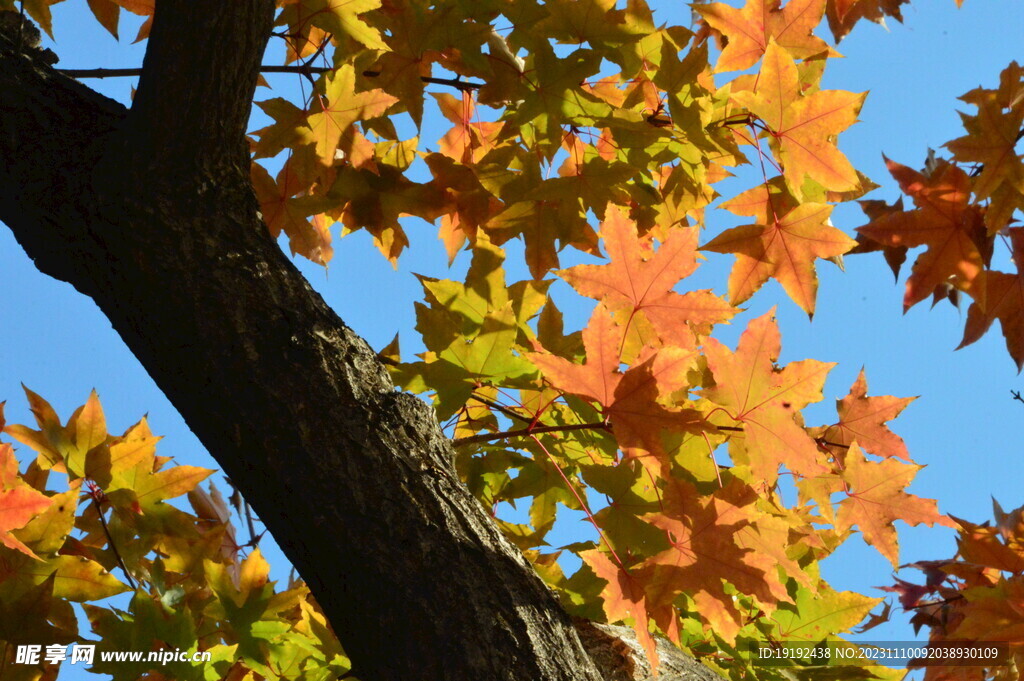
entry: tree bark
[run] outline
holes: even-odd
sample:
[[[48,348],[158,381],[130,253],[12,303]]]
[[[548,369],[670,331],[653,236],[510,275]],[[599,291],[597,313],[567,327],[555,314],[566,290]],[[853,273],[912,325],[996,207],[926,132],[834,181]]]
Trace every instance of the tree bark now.
[[[321,604],[362,679],[591,680],[601,678],[565,614],[518,550],[508,543],[453,473],[450,447],[426,404],[396,390],[370,348],[339,319],[285,257],[260,220],[249,182],[249,161],[244,135],[259,65],[272,23],[273,0],[200,3],[196,0],[160,0],[138,90],[131,110],[55,73],[43,54],[19,55],[15,39],[0,36],[0,215],[40,270],[90,296],[231,479],[248,498]]]
[[[651,667],[630,629],[570,620],[515,546],[508,543],[454,474],[451,449],[427,404],[396,390],[373,351],[336,316],[284,255],[261,221],[249,181],[249,156],[244,136],[259,64],[272,24],[273,0],[199,4],[194,0],[161,0],[131,111],[52,70],[57,57],[26,42],[17,22],[0,21],[0,216],[39,269],[90,296],[227,474],[249,500],[319,601],[354,664],[354,672],[365,681],[394,679],[628,681],[652,679]],[[662,681],[707,681],[716,675],[664,640],[659,641]]]

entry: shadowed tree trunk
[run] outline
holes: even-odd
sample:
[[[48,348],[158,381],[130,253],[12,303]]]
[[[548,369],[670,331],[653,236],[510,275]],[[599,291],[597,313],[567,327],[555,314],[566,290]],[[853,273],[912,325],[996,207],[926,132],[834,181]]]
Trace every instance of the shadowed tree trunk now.
[[[590,659],[569,619],[517,549],[506,541],[454,474],[450,447],[425,403],[396,391],[371,349],[340,320],[286,258],[261,222],[249,182],[249,158],[244,138],[258,67],[271,29],[273,0],[199,3],[193,0],[160,0],[136,96],[130,110],[55,72],[46,53],[20,44],[10,29],[0,36],[0,215],[40,271],[70,284],[93,299],[202,442],[258,512],[325,611],[362,679],[573,680],[612,678]]]

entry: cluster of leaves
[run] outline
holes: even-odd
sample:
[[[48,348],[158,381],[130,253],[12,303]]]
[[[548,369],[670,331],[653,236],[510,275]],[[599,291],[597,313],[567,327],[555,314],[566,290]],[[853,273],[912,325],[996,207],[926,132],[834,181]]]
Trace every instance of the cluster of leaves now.
[[[991,668],[978,666],[928,667],[924,681],[984,681],[990,679],[1017,679],[1024,662],[1024,507],[1005,513],[997,502],[993,502],[995,524],[985,523],[980,525],[958,519],[960,529],[957,555],[951,560],[920,561],[911,565],[925,574],[925,584],[915,584],[901,579],[890,590],[898,594],[904,608],[915,613],[912,619],[915,628],[929,627],[931,642],[1009,642],[1009,662],[1006,666]]]
[[[501,249],[479,243],[465,283],[421,278],[428,302],[417,307],[418,325],[428,349],[417,362],[397,365],[395,374],[408,389],[435,392],[438,413],[453,429],[459,472],[509,536],[532,560],[572,613],[591,618],[630,622],[653,656],[652,632],[661,632],[680,645],[712,657],[724,672],[774,679],[779,670],[749,667],[743,646],[755,641],[815,641],[855,627],[880,600],[834,590],[820,578],[819,563],[857,530],[896,566],[899,552],[893,521],[951,524],[933,504],[903,491],[916,473],[901,439],[886,426],[912,400],[869,396],[863,373],[838,405],[835,422],[808,428],[800,410],[819,399],[830,364],[809,360],[777,365],[782,340],[771,313],[750,321],[734,352],[710,336],[713,327],[737,311],[710,291],[674,292],[673,287],[697,267],[696,228],[676,226],[658,247],[651,235],[641,236],[623,209],[610,205],[600,233],[611,263],[579,266],[558,273],[579,292],[600,301],[583,331],[564,335],[561,314],[544,292],[549,282],[523,281],[506,286]],[[549,550],[546,539],[562,506],[584,513],[596,529],[597,540]],[[498,516],[499,505],[529,499],[528,519],[516,523]],[[584,566],[566,577],[558,561],[565,550],[578,555]],[[779,476],[786,477],[797,501],[786,505]],[[395,343],[384,354],[394,358]]]
[[[928,245],[908,283],[907,305],[951,287],[973,297],[964,342],[973,342],[998,318],[1017,361],[1024,357],[1020,278],[986,269],[996,236],[1006,236],[1020,254],[1024,239],[1010,224],[1021,204],[1022,172],[1014,146],[1023,113],[1020,68],[1008,67],[997,90],[977,90],[965,96],[980,112],[964,118],[968,135],[949,144],[955,161],[935,161],[922,173],[889,164],[916,209],[862,202],[871,219],[858,244],[829,221],[835,204],[859,199],[874,187],[838,150],[838,136],[857,119],[865,95],[820,87],[828,60],[839,54],[813,32],[824,19],[838,41],[860,20],[899,19],[902,0],[748,0],[742,5],[696,4],[691,26],[659,25],[645,0],[474,0],[281,0],[277,23],[290,65],[310,83],[310,95],[297,103],[280,96],[256,103],[274,122],[251,134],[253,184],[269,231],[286,237],[292,252],[326,266],[332,258],[334,233],[367,230],[385,257],[395,262],[409,244],[408,215],[436,223],[450,260],[469,249],[472,262],[463,282],[421,276],[425,298],[416,311],[424,349],[417,361],[403,362],[397,341],[382,352],[403,388],[433,396],[440,419],[451,427],[461,476],[574,614],[632,625],[653,656],[652,633],[660,632],[738,678],[789,678],[792,671],[752,666],[740,649],[750,641],[820,640],[855,627],[879,600],[833,589],[820,578],[819,564],[856,530],[897,567],[895,522],[952,524],[930,503],[904,491],[917,471],[901,441],[886,425],[910,400],[869,396],[863,373],[838,405],[835,422],[808,427],[802,409],[819,400],[831,365],[808,359],[779,367],[780,333],[770,313],[749,322],[734,351],[713,337],[770,278],[776,280],[799,307],[813,315],[817,294],[816,261],[878,247],[895,263],[909,246]],[[72,482],[92,478],[122,523],[143,534],[127,543],[127,572],[149,575],[147,599],[157,598],[169,572],[210,585],[221,539],[176,553],[153,533],[186,530],[162,520],[156,530],[138,519],[184,513],[162,503],[152,512],[125,502],[90,469],[87,455],[60,456]],[[276,637],[314,629],[314,608],[298,594],[271,614],[270,639],[249,632],[251,670]],[[730,169],[750,162],[760,173],[753,186],[719,204],[745,223],[702,238],[706,215]],[[698,250],[735,256],[726,300],[707,290],[677,290],[698,266]],[[200,596],[158,606],[190,613],[185,629],[202,642],[208,617],[231,610],[214,588],[197,587]],[[585,513],[595,529],[594,539],[550,551],[546,538],[564,508]],[[585,328],[568,333],[550,291],[568,291],[598,301]],[[141,0],[89,0],[95,15],[113,33],[120,8],[151,15]],[[521,240],[531,279],[507,284],[503,245]],[[451,124],[433,150],[417,136],[427,117]],[[566,246],[609,263],[559,268]],[[26,0],[25,8],[49,30],[47,0]],[[500,509],[529,498],[528,519],[499,515]],[[558,562],[564,551],[577,555],[583,566],[569,577]],[[294,646],[312,663],[335,659],[314,646]],[[111,548],[94,560],[109,570],[118,562]]]
[[[41,659],[37,665],[14,664],[17,645],[65,646],[71,643],[96,645],[91,671],[125,681],[141,678],[203,681],[284,680],[322,681],[346,674],[350,664],[305,585],[295,581],[279,592],[269,578],[269,566],[257,547],[246,553],[237,542],[229,507],[211,482],[207,492],[198,485],[214,471],[173,463],[155,452],[157,440],[143,419],[118,436],[110,435],[95,391],[63,426],[50,404],[26,389],[38,430],[24,425],[5,425],[0,403],[0,429],[36,454],[21,473],[10,443],[0,445],[0,677],[14,681],[55,680],[61,665]],[[103,652],[208,652],[210,659],[202,662],[101,661]],[[96,641],[82,637],[73,604],[81,604]],[[192,514],[166,502],[186,494]]]
[[[904,299],[905,310],[931,296],[935,301],[964,292],[972,299],[960,348],[979,340],[998,318],[1009,353],[1020,370],[1024,365],[1024,228],[1012,226],[1015,212],[1024,209],[1024,164],[1015,147],[1024,134],[1024,70],[1015,61],[1002,71],[997,89],[976,88],[960,98],[978,110],[974,115],[960,114],[967,134],[944,145],[952,154],[952,160],[938,159],[931,153],[923,173],[886,159],[889,170],[905,195],[911,198],[916,208],[904,210],[902,197],[892,206],[880,201],[862,201],[863,208],[873,220],[858,231],[865,239],[862,250],[881,250],[897,276],[910,248],[924,246],[928,249],[917,258],[907,283]],[[995,270],[991,264],[997,241],[1005,245],[1016,271],[1012,274]]]

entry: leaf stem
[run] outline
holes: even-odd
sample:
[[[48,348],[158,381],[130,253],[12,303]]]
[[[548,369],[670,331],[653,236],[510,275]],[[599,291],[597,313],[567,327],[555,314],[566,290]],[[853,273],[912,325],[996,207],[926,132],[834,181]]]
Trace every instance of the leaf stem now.
[[[558,464],[554,457],[535,435],[530,435],[531,439],[542,449],[556,469],[569,490],[574,496],[590,522],[606,545],[616,562],[623,571],[627,571],[624,564],[617,554],[613,546],[604,533],[587,505]]]
[[[99,521],[106,536],[111,549],[129,584],[133,590],[137,590],[137,586],[118,549],[115,541],[110,532],[104,516],[104,511],[102,507],[103,498],[101,490],[97,486],[90,494],[96,507]]]

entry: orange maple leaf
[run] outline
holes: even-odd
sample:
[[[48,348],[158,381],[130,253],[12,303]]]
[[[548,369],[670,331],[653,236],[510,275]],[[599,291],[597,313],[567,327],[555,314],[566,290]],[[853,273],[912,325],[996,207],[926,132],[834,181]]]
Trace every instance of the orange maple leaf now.
[[[476,163],[494,148],[499,134],[504,126],[503,122],[483,122],[477,113],[475,103],[471,94],[464,91],[459,100],[447,93],[430,93],[436,99],[441,113],[454,125],[439,141],[440,153],[463,163]]]
[[[726,230],[701,249],[725,254],[734,253],[737,259],[729,276],[729,298],[734,305],[748,300],[771,276],[779,281],[790,297],[811,316],[814,312],[818,282],[814,264],[816,259],[836,257],[856,247],[856,242],[831,225],[830,218],[832,208],[829,204],[809,203],[796,205],[774,191],[777,187],[761,185],[722,205],[736,214],[755,216],[756,223]]]
[[[911,0],[828,0],[826,8],[826,15],[830,28],[837,43],[843,39],[852,29],[855,24],[863,18],[884,25],[885,17],[891,17],[902,23],[901,6]]]
[[[780,45],[769,43],[754,90],[734,91],[731,99],[757,116],[768,129],[777,160],[783,166],[786,180],[794,194],[799,196],[806,175],[828,190],[839,192],[853,191],[860,186],[860,180],[850,161],[835,147],[835,136],[856,122],[866,94],[837,90],[819,90],[803,96],[798,69],[792,57]]]
[[[1020,574],[1024,574],[1024,558],[1019,541],[1014,537],[1007,538],[999,527],[992,527],[987,524],[980,525],[956,518],[961,528],[958,539],[958,553],[964,561],[1000,571]]]
[[[665,531],[672,543],[671,547],[649,558],[636,570],[636,574],[659,588],[660,598],[652,598],[652,587],[647,588],[647,607],[653,613],[661,607],[670,606],[680,593],[687,593],[698,603],[701,616],[716,633],[728,639],[733,639],[743,624],[744,616],[735,606],[734,597],[726,589],[722,581],[732,584],[740,593],[756,597],[763,605],[772,606],[780,599],[791,600],[779,578],[773,558],[740,545],[739,533],[750,528],[751,510],[720,497],[702,497],[691,483],[675,478],[668,481],[662,501],[663,511],[644,516],[644,520]],[[747,498],[739,502],[753,502],[753,498]]]
[[[580,552],[579,557],[591,567],[597,577],[607,582],[601,593],[603,608],[609,622],[632,620],[637,639],[643,646],[653,669],[657,669],[658,659],[655,641],[649,630],[646,600],[643,584],[626,570],[608,558],[606,554],[596,549]]]
[[[973,180],[973,190],[978,200],[991,197],[1002,184],[1008,184],[1017,194],[1024,194],[1024,165],[1017,153],[1016,147],[1024,118],[1024,98],[1005,111],[997,91],[987,90],[975,90],[960,99],[976,104],[978,108],[977,116],[960,115],[968,134],[945,144],[957,160],[983,164],[980,172]],[[1018,69],[1017,78],[1019,83],[1020,77]]]
[[[52,500],[45,495],[25,484],[13,488],[0,490],[0,543],[34,558],[38,558],[32,550],[13,535],[12,531],[22,527],[34,517],[50,506]],[[10,445],[4,445],[0,452],[10,455]]]
[[[911,525],[925,524],[931,526],[936,523],[950,527],[957,527],[952,520],[938,512],[936,501],[907,494],[904,490],[923,466],[903,464],[891,458],[878,461],[868,461],[855,442],[850,447],[843,458],[844,469],[841,476],[847,487],[847,497],[840,502],[835,525],[838,532],[844,532],[857,525],[867,543],[873,546],[897,568],[898,564],[898,540],[893,521],[900,520]]]
[[[846,397],[836,401],[839,422],[821,429],[821,437],[830,444],[849,446],[856,440],[863,450],[881,457],[898,457],[910,462],[910,457],[904,441],[884,424],[897,417],[909,403],[917,398],[899,398],[888,396],[867,397],[867,384],[864,370],[862,369]]]
[[[907,283],[904,299],[904,311],[932,294],[935,289],[951,281],[960,289],[979,299],[984,295],[984,278],[978,277],[985,266],[975,239],[985,234],[981,210],[970,202],[970,179],[962,169],[943,161],[927,176],[883,157],[892,176],[898,181],[903,192],[912,197],[917,209],[887,214],[858,229],[860,233],[886,246],[905,247],[928,246],[928,250],[917,258]]]
[[[689,409],[678,410],[661,404],[660,398],[688,387],[687,373],[696,366],[697,351],[674,346],[654,350],[649,347],[633,366],[624,372],[619,371],[623,328],[616,325],[604,305],[598,305],[582,335],[587,358],[583,366],[547,353],[529,353],[525,357],[540,369],[545,378],[556,388],[599,404],[612,429],[620,448],[631,458],[638,458],[657,469],[658,461],[666,456],[659,436],[662,429],[692,432],[700,432],[705,424],[699,412]]]
[[[580,294],[600,300],[612,310],[622,309],[644,315],[658,333],[663,342],[686,345],[692,343],[693,335],[688,324],[712,324],[728,321],[738,310],[708,290],[694,291],[681,294],[672,291],[673,287],[697,268],[696,249],[698,229],[690,227],[673,228],[658,250],[654,250],[651,240],[639,237],[634,223],[621,207],[609,205],[600,231],[610,263],[606,265],[581,265],[557,272]]]
[[[777,480],[779,466],[784,464],[797,475],[812,476],[828,472],[816,443],[797,419],[800,410],[809,403],[822,400],[822,389],[826,375],[835,364],[809,360],[794,362],[780,370],[774,366],[781,350],[781,337],[772,311],[752,321],[741,336],[736,353],[732,352],[715,339],[706,339],[704,352],[715,381],[715,386],[705,391],[704,396],[727,413],[730,419],[743,425],[744,451],[734,451],[733,459],[750,465],[753,475],[771,485]]]
[[[288,237],[291,254],[299,254],[320,265],[326,265],[333,256],[332,238],[329,227],[332,221],[320,212],[328,206],[327,200],[307,195],[315,178],[311,146],[292,154],[278,173],[276,180],[258,163],[251,164],[251,178],[263,219],[274,239],[283,231]]]
[[[741,10],[722,3],[707,5],[695,4],[694,8],[710,26],[724,35],[727,40],[716,64],[716,71],[744,70],[754,65],[765,53],[772,39],[796,58],[805,58],[829,49],[827,43],[813,35],[812,31],[821,21],[825,8],[825,0],[791,0],[781,9],[781,0],[748,0]]]
[[[980,303],[976,299],[969,308],[963,338],[958,349],[974,343],[986,333],[995,320],[999,320],[1009,353],[1016,363],[1019,371],[1024,367],[1024,228],[1017,227],[1008,230],[1012,245],[1013,260],[1017,267],[1017,274],[986,270],[981,273],[985,294]]]

